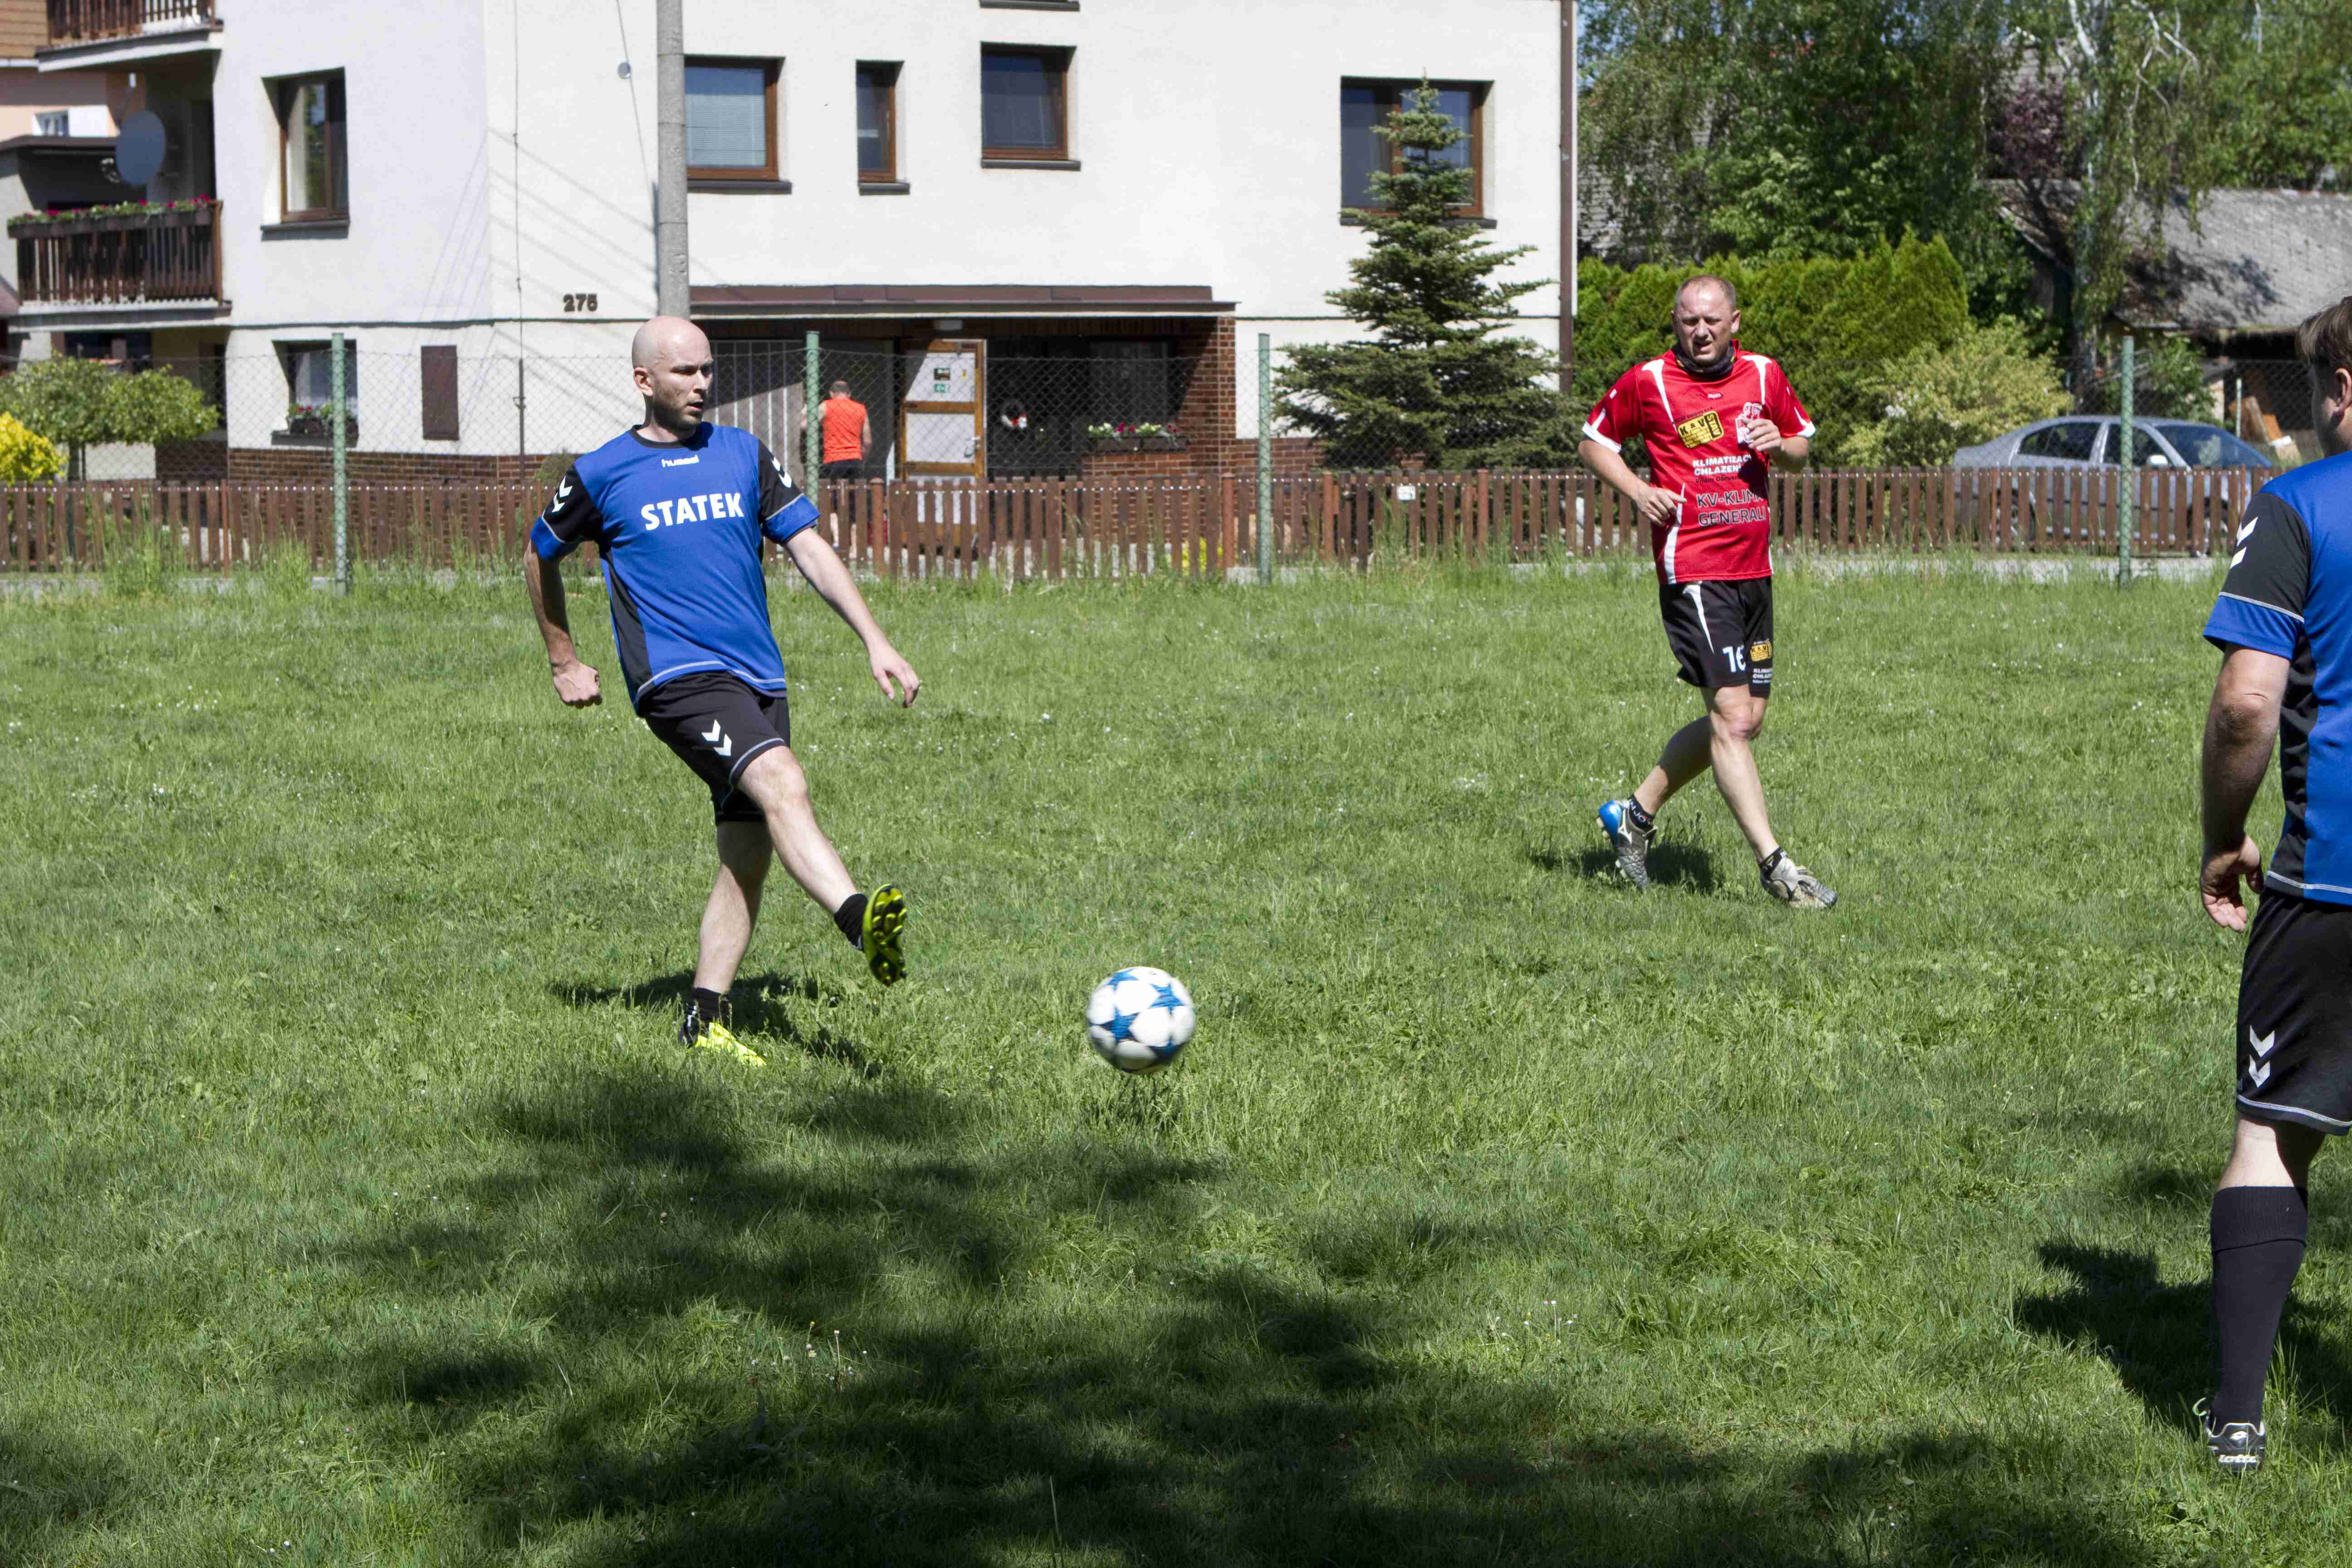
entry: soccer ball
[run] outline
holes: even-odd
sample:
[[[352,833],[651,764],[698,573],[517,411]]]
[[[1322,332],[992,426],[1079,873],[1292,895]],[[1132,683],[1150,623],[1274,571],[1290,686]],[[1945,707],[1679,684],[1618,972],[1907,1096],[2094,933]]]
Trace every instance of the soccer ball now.
[[[1095,1050],[1111,1066],[1128,1073],[1143,1074],[1157,1071],[1175,1059],[1195,1032],[1196,1014],[1192,999],[1183,984],[1164,970],[1139,966],[1120,969],[1107,978],[1095,989],[1086,1010],[1087,1034]]]

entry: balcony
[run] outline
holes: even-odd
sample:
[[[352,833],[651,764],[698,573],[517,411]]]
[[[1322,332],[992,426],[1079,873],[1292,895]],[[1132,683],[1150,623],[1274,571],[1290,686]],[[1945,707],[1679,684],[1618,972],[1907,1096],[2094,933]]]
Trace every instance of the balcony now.
[[[217,51],[220,23],[215,15],[215,0],[47,0],[48,46],[36,52],[39,69],[48,71],[125,67]]]
[[[28,312],[43,308],[163,308],[201,306],[214,312],[220,305],[220,203],[210,201],[154,206],[138,203],[143,210],[47,216],[30,213],[10,221],[7,231],[17,246],[18,293]]]

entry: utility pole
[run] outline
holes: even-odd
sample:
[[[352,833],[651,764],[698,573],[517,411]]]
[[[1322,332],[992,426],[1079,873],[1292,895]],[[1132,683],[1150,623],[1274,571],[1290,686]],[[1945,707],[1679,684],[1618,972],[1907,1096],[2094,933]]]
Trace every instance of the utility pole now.
[[[689,313],[686,100],[683,0],[656,0],[657,108],[656,307],[660,314],[684,317]]]
[[[1560,305],[1559,326],[1559,384],[1562,399],[1570,397],[1574,357],[1574,321],[1577,300],[1578,191],[1577,157],[1578,111],[1578,0],[1559,0],[1561,29],[1559,104],[1561,140],[1559,245],[1561,257]]]

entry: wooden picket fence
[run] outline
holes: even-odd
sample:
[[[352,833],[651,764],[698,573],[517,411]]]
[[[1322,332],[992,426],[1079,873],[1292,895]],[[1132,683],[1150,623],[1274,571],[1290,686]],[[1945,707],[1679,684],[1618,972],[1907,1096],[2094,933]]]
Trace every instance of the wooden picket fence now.
[[[828,487],[818,498],[826,536],[847,561],[880,577],[1031,579],[1171,574],[1217,577],[1259,559],[1255,478],[1239,475],[1092,484],[1075,479],[877,482]],[[1633,506],[1587,473],[1328,473],[1276,479],[1266,519],[1281,563],[1362,567],[1409,559],[1530,560],[1638,556],[1648,548]],[[1853,552],[2114,553],[2117,547],[2126,476],[2106,469],[1895,470],[1776,474],[1772,480],[1773,536],[1784,550]],[[88,482],[80,485],[0,487],[0,574],[102,571],[114,552],[160,555],[182,571],[230,573],[287,559],[321,573],[333,563],[332,492],[327,486]],[[529,487],[349,487],[348,550],[355,562],[441,571],[519,560],[529,519],[545,498]],[[2223,548],[2263,473],[2247,469],[2141,470],[2133,547],[2141,553],[2210,554]]]

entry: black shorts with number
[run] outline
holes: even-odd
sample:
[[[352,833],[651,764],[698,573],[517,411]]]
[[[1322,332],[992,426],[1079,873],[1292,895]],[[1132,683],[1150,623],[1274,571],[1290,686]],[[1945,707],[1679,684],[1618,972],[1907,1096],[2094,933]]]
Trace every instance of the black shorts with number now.
[[[1660,596],[1664,629],[1683,681],[1704,689],[1743,686],[1758,695],[1769,695],[1772,684],[1773,657],[1772,583],[1769,577],[1748,580],[1699,582],[1661,586]]]
[[[2237,1103],[2242,1115],[2267,1122],[2294,1122],[2336,1135],[2352,1129],[2352,907],[2319,902],[2266,887],[2260,899],[2243,963],[2237,1020]]]
[[[789,709],[784,695],[761,693],[733,675],[718,671],[698,671],[675,677],[641,694],[637,707],[642,721],[709,785],[715,822],[763,821],[761,807],[734,787],[743,767],[752,757],[772,747],[790,744]]]

